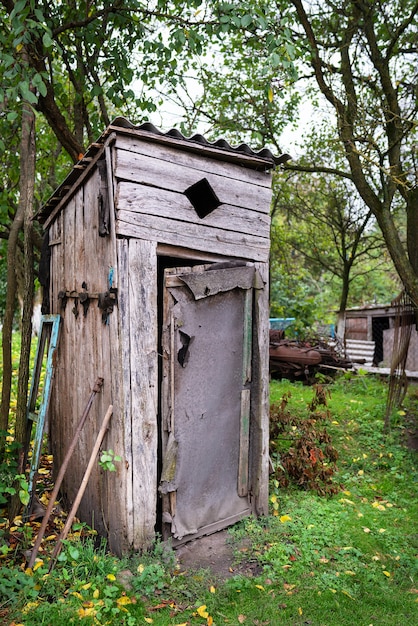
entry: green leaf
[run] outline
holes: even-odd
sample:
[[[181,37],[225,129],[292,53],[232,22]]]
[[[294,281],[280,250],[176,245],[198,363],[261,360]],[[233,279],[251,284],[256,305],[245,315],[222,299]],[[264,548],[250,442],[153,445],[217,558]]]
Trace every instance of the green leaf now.
[[[51,48],[54,42],[49,33],[47,32],[45,33],[44,34],[42,39],[44,47],[46,48]]]
[[[38,100],[37,96],[30,90],[28,82],[24,81],[26,82],[21,82],[19,86],[21,94],[24,100],[25,100],[31,104],[36,104]]]
[[[27,491],[23,489],[19,490],[19,496],[21,503],[25,506],[29,504],[30,498],[28,491]]]
[[[251,14],[245,14],[241,19],[241,25],[245,28],[249,26],[252,23],[253,19]]]
[[[73,546],[69,546],[68,551],[69,554],[72,560],[77,561],[80,555],[80,554],[79,550],[75,547]]]

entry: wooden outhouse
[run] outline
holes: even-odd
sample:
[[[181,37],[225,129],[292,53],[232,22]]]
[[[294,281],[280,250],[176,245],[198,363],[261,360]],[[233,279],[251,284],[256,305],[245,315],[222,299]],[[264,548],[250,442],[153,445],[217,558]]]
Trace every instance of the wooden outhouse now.
[[[158,533],[175,544],[219,530],[250,514],[266,514],[268,503],[268,346],[269,342],[268,279],[271,171],[277,161],[267,149],[257,153],[244,144],[235,148],[222,140],[211,144],[199,135],[187,139],[177,131],[162,133],[149,123],[137,127],[118,117],[89,149],[37,216],[45,229],[42,281],[44,285],[44,312],[61,314],[62,320],[50,409],[49,432],[55,467],[58,471],[97,377],[103,378],[103,387],[94,400],[62,485],[62,495],[68,505],[74,500],[102,420],[110,403],[114,413],[102,448],[121,456],[116,472],[104,471],[96,465],[77,516],[108,538],[111,549],[118,553],[148,546]]]

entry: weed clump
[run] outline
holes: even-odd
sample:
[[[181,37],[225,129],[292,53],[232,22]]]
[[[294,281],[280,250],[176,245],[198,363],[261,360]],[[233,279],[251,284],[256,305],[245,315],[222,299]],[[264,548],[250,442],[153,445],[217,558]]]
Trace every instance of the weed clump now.
[[[287,487],[292,483],[305,490],[314,490],[320,495],[329,495],[337,493],[341,487],[333,481],[338,453],[331,441],[331,437],[326,428],[326,423],[330,418],[330,412],[328,408],[328,399],[330,391],[318,384],[313,387],[314,394],[312,400],[307,407],[307,414],[300,415],[289,411],[288,404],[291,394],[286,392],[282,397],[281,402],[272,405],[270,411],[270,455],[274,467],[276,487]]]

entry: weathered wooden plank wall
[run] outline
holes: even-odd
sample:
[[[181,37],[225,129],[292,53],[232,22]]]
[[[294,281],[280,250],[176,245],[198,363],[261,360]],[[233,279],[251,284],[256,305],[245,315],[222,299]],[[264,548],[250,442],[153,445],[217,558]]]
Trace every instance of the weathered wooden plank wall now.
[[[162,147],[148,142],[136,142],[124,137],[117,139],[115,150],[115,176],[118,182],[115,204],[117,212],[116,230],[118,235],[147,239],[160,243],[186,247],[190,249],[205,250],[212,253],[263,261],[268,261],[270,228],[269,207],[271,198],[270,179],[265,173],[241,167],[235,164],[212,161],[203,156],[176,150],[166,146]],[[203,178],[207,179],[222,204],[201,220],[192,205],[184,194],[185,190]]]
[[[51,270],[51,312],[58,313],[63,317],[62,330],[58,351],[57,366],[59,371],[55,379],[50,414],[51,447],[54,454],[56,472],[60,466],[95,382],[100,375],[104,380],[102,391],[95,397],[87,423],[81,435],[75,452],[63,483],[62,491],[70,501],[74,500],[103,417],[109,405],[114,403],[114,414],[103,447],[112,449],[125,458],[124,439],[119,432],[120,419],[119,406],[113,399],[118,396],[118,388],[114,373],[120,372],[121,366],[114,358],[118,353],[118,327],[117,308],[110,316],[107,324],[103,324],[101,311],[97,305],[97,299],[92,299],[86,316],[78,299],[70,296],[64,310],[58,297],[60,291],[83,292],[83,282],[90,293],[105,292],[109,287],[109,268],[114,268],[114,287],[117,279],[115,241],[113,237],[98,237],[98,197],[100,178],[96,170],[76,192],[65,208],[50,226]],[[126,523],[123,519],[126,502],[124,487],[127,472],[125,464],[119,464],[117,472],[99,478],[100,471],[98,465],[90,479],[79,510],[80,517],[103,533],[109,532],[121,542],[121,537],[127,536]]]

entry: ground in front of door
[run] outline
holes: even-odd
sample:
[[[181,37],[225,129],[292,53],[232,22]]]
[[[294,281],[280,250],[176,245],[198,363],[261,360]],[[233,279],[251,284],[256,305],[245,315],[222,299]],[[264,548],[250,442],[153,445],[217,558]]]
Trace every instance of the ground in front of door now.
[[[244,541],[238,546],[232,546],[228,539],[228,534],[227,530],[222,530],[211,535],[203,537],[177,547],[175,551],[178,561],[181,567],[188,570],[195,570],[204,569],[209,570],[215,575],[222,579],[224,579],[241,574],[247,576],[256,576],[261,572],[261,568],[259,564],[245,559],[245,555],[248,549]],[[242,558],[237,559],[236,556],[237,551],[242,554]]]

